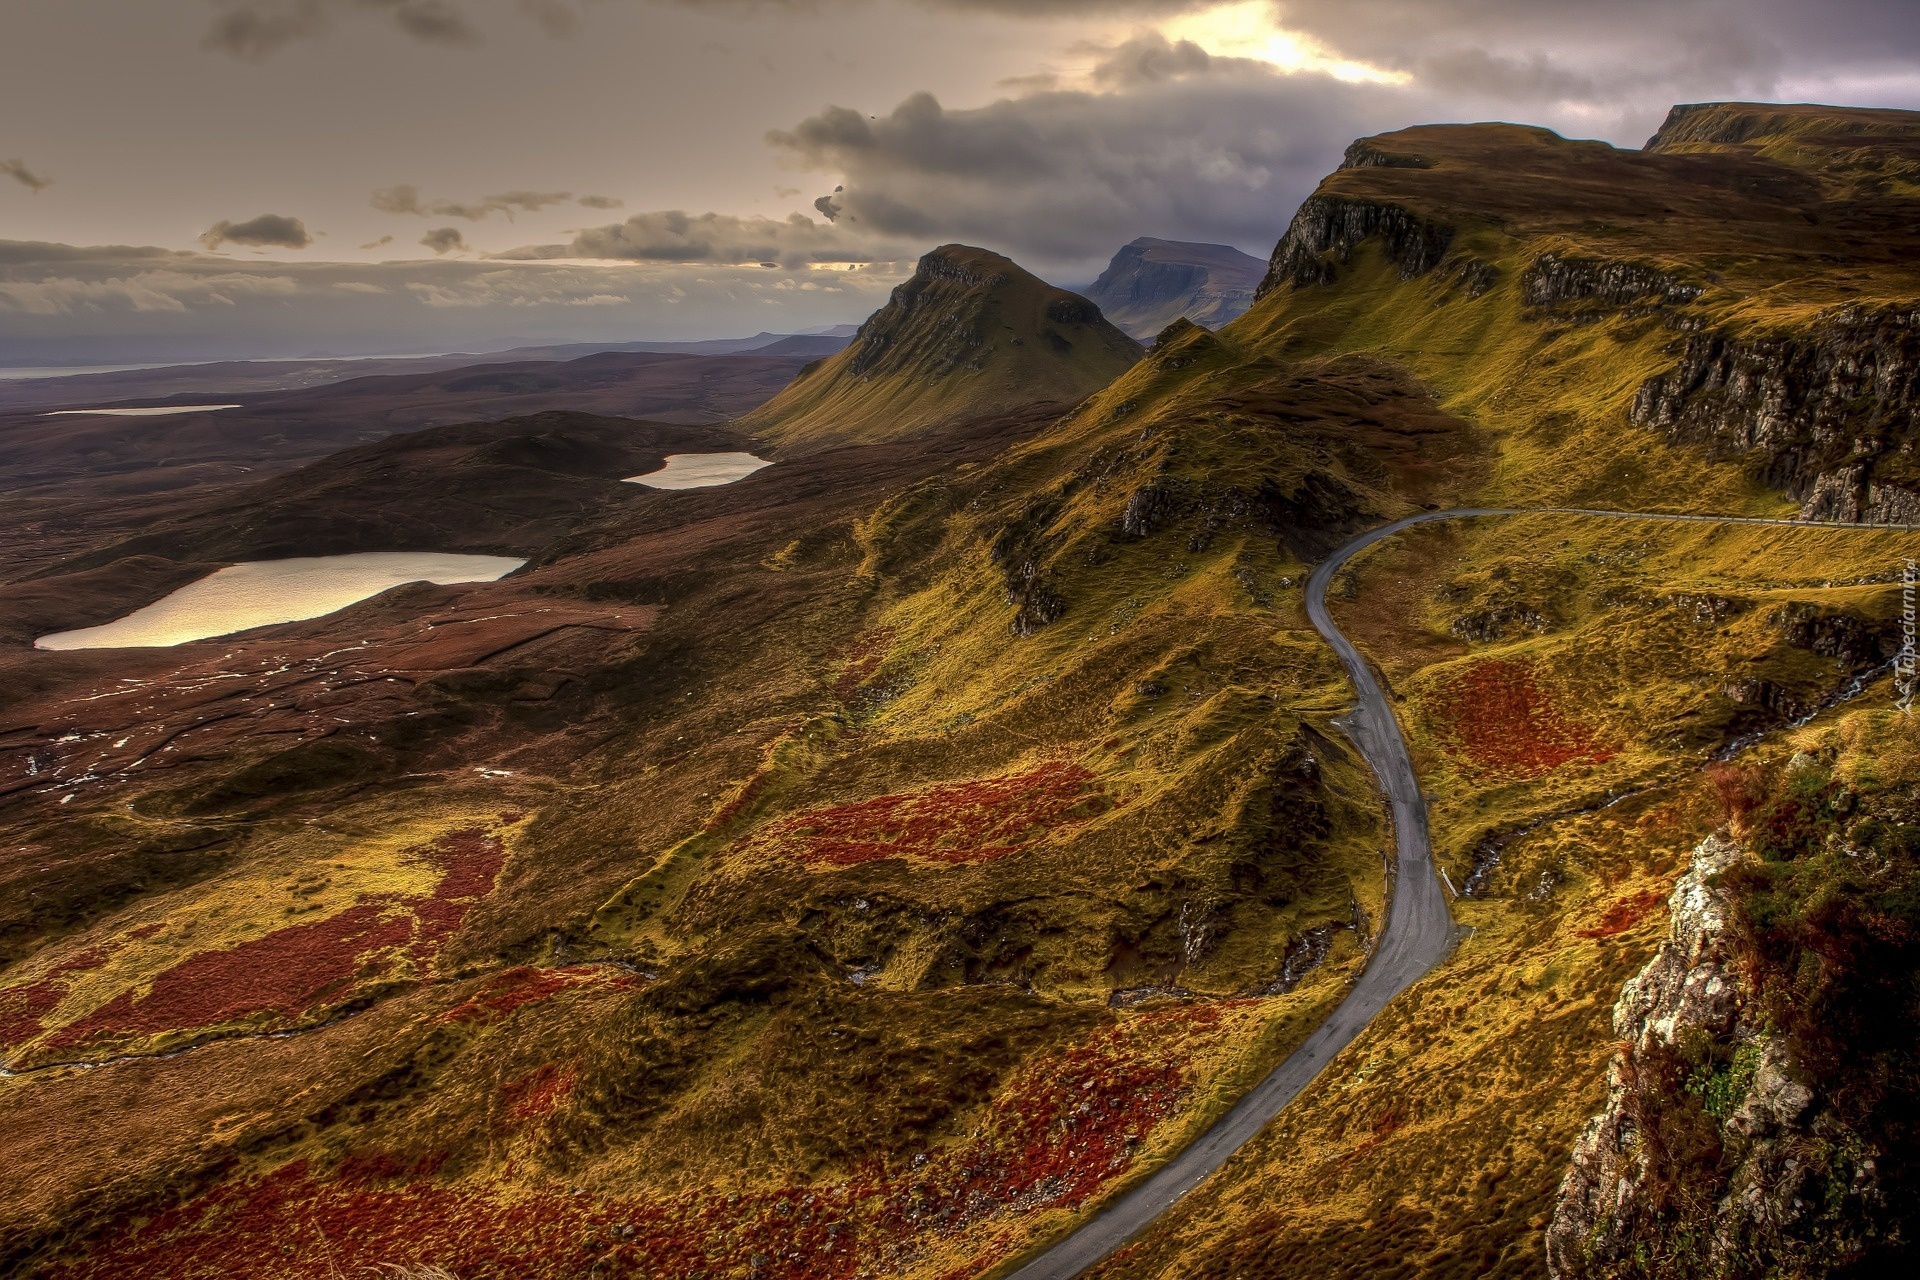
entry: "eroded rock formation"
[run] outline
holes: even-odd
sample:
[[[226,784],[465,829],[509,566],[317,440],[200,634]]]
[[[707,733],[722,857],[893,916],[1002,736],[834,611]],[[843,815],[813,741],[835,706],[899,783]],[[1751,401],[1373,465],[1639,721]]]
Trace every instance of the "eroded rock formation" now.
[[[1848,306],[1827,310],[1800,331],[1753,335],[1716,331],[1689,336],[1675,368],[1642,384],[1629,409],[1632,421],[1682,443],[1703,444],[1720,457],[1751,456],[1760,477],[1802,503],[1803,518],[1855,522],[1920,523],[1920,457],[1916,457],[1915,414],[1920,411],[1920,308]]]
[[[1397,204],[1329,195],[1315,195],[1302,204],[1275,250],[1256,296],[1261,298],[1286,283],[1297,287],[1333,283],[1339,266],[1349,262],[1355,247],[1370,237],[1381,236],[1388,258],[1398,269],[1402,279],[1412,280],[1434,269],[1445,255],[1455,235],[1453,226],[1422,217]]]
[[[1622,1275],[1712,1277],[1829,1273],[1824,1265],[1782,1270],[1784,1263],[1817,1252],[1821,1221],[1861,1204],[1875,1196],[1875,1158],[1807,1082],[1784,1036],[1752,1020],[1733,927],[1735,907],[1718,878],[1745,857],[1738,845],[1718,835],[1703,841],[1670,896],[1671,935],[1644,969],[1625,984],[1612,1016],[1622,1047],[1609,1067],[1607,1102],[1577,1143],[1547,1234],[1549,1273],[1556,1280]],[[1807,1155],[1813,1146],[1852,1151],[1850,1184],[1836,1186]]]

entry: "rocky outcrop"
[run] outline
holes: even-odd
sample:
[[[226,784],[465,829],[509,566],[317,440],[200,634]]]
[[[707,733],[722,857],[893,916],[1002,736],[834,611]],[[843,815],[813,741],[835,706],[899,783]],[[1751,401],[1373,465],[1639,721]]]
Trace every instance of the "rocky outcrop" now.
[[[1609,1068],[1607,1101],[1577,1143],[1547,1231],[1548,1273],[1556,1280],[1633,1275],[1725,1278],[1782,1274],[1826,1274],[1824,1266],[1782,1268],[1783,1259],[1809,1257],[1817,1248],[1820,1222],[1837,1212],[1836,1197],[1859,1204],[1874,1196],[1874,1160],[1807,1082],[1783,1034],[1751,1023],[1732,924],[1735,905],[1714,880],[1744,857],[1737,844],[1716,835],[1701,843],[1670,897],[1670,935],[1644,970],[1625,984],[1613,1012],[1614,1029],[1623,1044]],[[1844,1145],[1860,1153],[1850,1182],[1837,1187],[1805,1157],[1813,1144]]]
[[[1432,161],[1418,155],[1390,152],[1381,148],[1371,139],[1360,139],[1351,144],[1344,154],[1340,169],[1379,168],[1399,168],[1426,169],[1434,167]]]
[[[1261,297],[1284,285],[1302,287],[1332,283],[1359,244],[1376,236],[1382,239],[1388,258],[1397,268],[1402,279],[1412,280],[1436,268],[1451,244],[1455,233],[1453,226],[1421,216],[1397,204],[1319,193],[1303,203],[1274,252],[1256,296]]]
[[[1781,605],[1768,615],[1767,624],[1780,631],[1791,646],[1842,662],[1857,673],[1887,662],[1899,651],[1902,641],[1897,619],[1875,619],[1850,609],[1825,608],[1808,602],[1793,602]]]
[[[1529,307],[1546,308],[1570,304],[1585,304],[1608,308],[1623,308],[1636,305],[1683,304],[1700,298],[1704,289],[1651,264],[1629,261],[1589,259],[1549,252],[1539,256],[1522,277],[1522,299]]]
[[[1800,331],[1746,336],[1713,331],[1689,337],[1673,370],[1643,383],[1629,408],[1632,421],[1680,443],[1705,444],[1717,457],[1750,459],[1761,478],[1802,503],[1802,518],[1859,522],[1920,523],[1920,430],[1920,306],[1874,307],[1850,305],[1828,311]]]

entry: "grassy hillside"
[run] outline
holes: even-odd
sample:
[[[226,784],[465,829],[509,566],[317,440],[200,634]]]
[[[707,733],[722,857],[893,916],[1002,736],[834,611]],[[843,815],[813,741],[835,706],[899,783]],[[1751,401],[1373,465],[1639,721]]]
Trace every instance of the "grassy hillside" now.
[[[736,424],[741,430],[762,436],[788,453],[844,442],[894,439],[965,418],[1049,404],[1065,409],[1109,382],[1140,357],[1140,345],[1105,321],[1088,300],[1046,284],[998,253],[951,244],[924,256],[914,277],[896,289],[889,303],[867,320],[848,349],[805,370],[784,392]]]
[[[1331,1008],[1375,940],[1389,892],[1379,798],[1337,722],[1349,690],[1301,609],[1310,564],[1355,531],[1422,508],[1498,502],[1786,513],[1815,501],[1899,509],[1913,273],[1899,124],[1739,110],[1705,113],[1644,154],[1510,126],[1423,128],[1359,143],[1282,239],[1259,304],[1220,334],[1179,324],[1144,355],[1084,307],[980,250],[940,250],[856,341],[747,422],[782,458],[746,485],[597,505],[510,582],[407,591],[248,641],[132,656],[0,654],[14,673],[0,757],[0,835],[12,909],[0,922],[0,1114],[19,1188],[0,1207],[0,1259],[25,1275],[96,1275],[317,1277],[393,1265],[488,1277],[985,1275],[1097,1208],[1219,1114]],[[1335,610],[1399,699],[1467,939],[1453,960],[1391,1007],[1270,1132],[1103,1271],[1104,1276],[1539,1275],[1555,1187],[1604,1092],[1613,999],[1664,931],[1660,905],[1689,848],[1722,819],[1704,765],[1847,695],[1842,711],[1883,713],[1892,574],[1914,539],[1895,531],[1723,529],[1539,515],[1425,528],[1373,549],[1335,587]],[[498,443],[458,439],[459,448],[394,449],[431,479]]]

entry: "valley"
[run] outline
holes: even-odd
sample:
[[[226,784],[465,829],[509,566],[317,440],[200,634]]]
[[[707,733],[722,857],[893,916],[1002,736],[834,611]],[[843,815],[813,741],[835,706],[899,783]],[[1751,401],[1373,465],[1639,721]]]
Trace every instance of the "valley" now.
[[[1145,347],[1088,302],[972,246],[937,248],[842,352],[820,356],[626,354],[374,378],[235,398],[244,408],[146,419],[7,418],[8,564],[0,591],[0,1117],[17,1183],[0,1207],[3,1267],[34,1276],[303,1277],[440,1266],[458,1277],[985,1277],[1739,1275],[1758,1258],[1712,1242],[1724,1188],[1797,1154],[1819,1214],[1780,1200],[1756,1249],[1870,1265],[1904,1249],[1911,1035],[1877,1038],[1871,1074],[1831,1052],[1793,1000],[1856,1020],[1872,1000],[1903,1002],[1920,769],[1888,675],[1920,498],[1911,413],[1920,384],[1914,237],[1920,127],[1912,113],[1718,104],[1684,108],[1639,152],[1510,125],[1427,126],[1360,140],[1287,226],[1246,313],[1213,329],[1175,317]],[[403,552],[518,564],[490,580],[407,582],[319,616],[163,648],[34,648],[47,635],[102,627],[244,566]],[[1622,986],[1663,953],[1669,899],[1710,837],[1750,845],[1723,912],[1754,1011],[1670,1039],[1612,1025]],[[1828,1127],[1741,1130],[1763,1042]],[[1661,1182],[1587,1127],[1684,1149]],[[1678,1128],[1633,1120],[1656,1095]]]

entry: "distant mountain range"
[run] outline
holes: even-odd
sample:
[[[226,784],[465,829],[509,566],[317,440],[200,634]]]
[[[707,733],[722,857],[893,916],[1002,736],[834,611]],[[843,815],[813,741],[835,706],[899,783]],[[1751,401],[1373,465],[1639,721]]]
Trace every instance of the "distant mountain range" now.
[[[1208,328],[1218,328],[1248,311],[1268,264],[1231,246],[1171,241],[1142,236],[1119,250],[1097,282],[1080,291],[1098,306],[1109,321],[1137,339],[1150,340],[1169,324],[1183,317]]]

